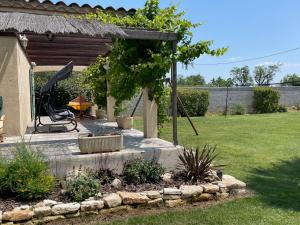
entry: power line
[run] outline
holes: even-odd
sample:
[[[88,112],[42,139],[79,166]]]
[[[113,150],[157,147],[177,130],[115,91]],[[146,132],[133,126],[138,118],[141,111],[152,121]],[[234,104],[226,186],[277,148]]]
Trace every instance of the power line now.
[[[300,47],[296,47],[298,48],[294,48],[282,51],[267,55],[259,57],[250,58],[242,60],[235,61],[231,62],[227,62],[213,63],[206,63],[208,64],[202,63],[193,63],[193,65],[205,66],[209,66],[222,65],[233,64],[245,62],[254,61],[262,59],[267,58],[278,55],[284,54],[295,51],[300,50]]]

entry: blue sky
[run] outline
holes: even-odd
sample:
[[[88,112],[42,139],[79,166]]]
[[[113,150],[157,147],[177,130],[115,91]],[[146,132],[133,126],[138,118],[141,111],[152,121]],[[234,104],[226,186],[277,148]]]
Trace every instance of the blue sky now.
[[[300,0],[250,0],[246,1],[242,0],[161,0],[161,6],[167,6],[171,3],[179,3],[179,9],[186,11],[186,17],[194,22],[204,22],[203,26],[194,31],[194,40],[214,40],[214,47],[229,47],[229,51],[224,56],[215,58],[213,57],[204,56],[196,60],[194,67],[189,67],[187,71],[179,64],[179,73],[184,75],[201,74],[208,81],[217,76],[229,77],[229,72],[233,67],[238,66],[249,65],[251,69],[258,64],[283,63],[281,70],[276,76],[275,81],[279,81],[282,77],[288,73],[300,73],[300,50],[281,55],[246,63],[241,63],[226,65],[209,66],[197,65],[198,64],[228,62],[267,55],[284,50],[300,47],[300,31],[299,27],[300,17]],[[76,2],[79,4],[101,5],[105,7],[109,6],[129,8],[137,8],[143,6],[145,0],[65,0],[66,3]]]

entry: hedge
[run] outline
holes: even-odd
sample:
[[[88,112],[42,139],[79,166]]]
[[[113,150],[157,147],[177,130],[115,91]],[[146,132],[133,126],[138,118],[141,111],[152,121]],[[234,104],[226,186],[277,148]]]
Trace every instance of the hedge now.
[[[256,113],[273,113],[278,111],[279,107],[279,103],[280,95],[278,91],[272,88],[268,87],[258,87],[254,88],[254,109]]]
[[[178,88],[178,95],[180,98],[183,104],[189,115],[194,117],[199,116],[205,116],[206,113],[208,109],[209,103],[209,92],[205,90],[194,89],[182,88]],[[182,109],[179,104],[178,109],[178,114],[182,116],[186,116],[185,115]]]

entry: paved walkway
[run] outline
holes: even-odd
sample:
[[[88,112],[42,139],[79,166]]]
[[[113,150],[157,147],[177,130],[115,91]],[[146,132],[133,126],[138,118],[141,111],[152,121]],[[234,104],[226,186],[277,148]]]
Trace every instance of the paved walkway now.
[[[27,134],[23,137],[6,137],[4,143],[0,144],[0,154],[5,157],[11,157],[11,149],[13,149],[16,143],[23,140],[31,145],[35,149],[39,150],[47,159],[55,159],[61,156],[70,156],[70,157],[81,154],[78,145],[78,136],[83,134],[92,133],[96,134],[109,133],[122,133],[124,136],[124,148],[121,152],[144,151],[152,151],[158,149],[175,149],[172,143],[156,138],[147,139],[143,138],[143,133],[135,129],[129,130],[121,130],[118,128],[116,123],[107,122],[103,120],[92,120],[86,119],[79,122],[78,125],[79,133],[75,131],[67,133],[50,133],[32,134],[33,128],[33,124],[28,127]],[[49,122],[47,118],[43,118],[43,122]]]

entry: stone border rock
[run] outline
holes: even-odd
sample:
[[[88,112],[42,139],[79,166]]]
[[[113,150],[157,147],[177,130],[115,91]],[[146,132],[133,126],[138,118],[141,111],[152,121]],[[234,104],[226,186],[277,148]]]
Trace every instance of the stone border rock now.
[[[45,200],[33,206],[26,205],[14,208],[12,211],[2,212],[0,210],[0,224],[17,224],[25,222],[28,224],[41,224],[56,220],[59,220],[93,214],[105,213],[106,212],[113,213],[121,210],[125,207],[136,206],[158,207],[156,206],[175,207],[190,203],[214,200],[222,200],[227,198],[230,196],[242,195],[246,193],[246,184],[229,175],[224,175],[222,181],[198,185],[183,185],[178,188],[171,187],[158,191],[147,191],[139,193],[127,192],[122,192],[106,194],[99,194],[96,196],[103,196],[100,199],[90,198],[80,203],[63,203],[50,200]]]

